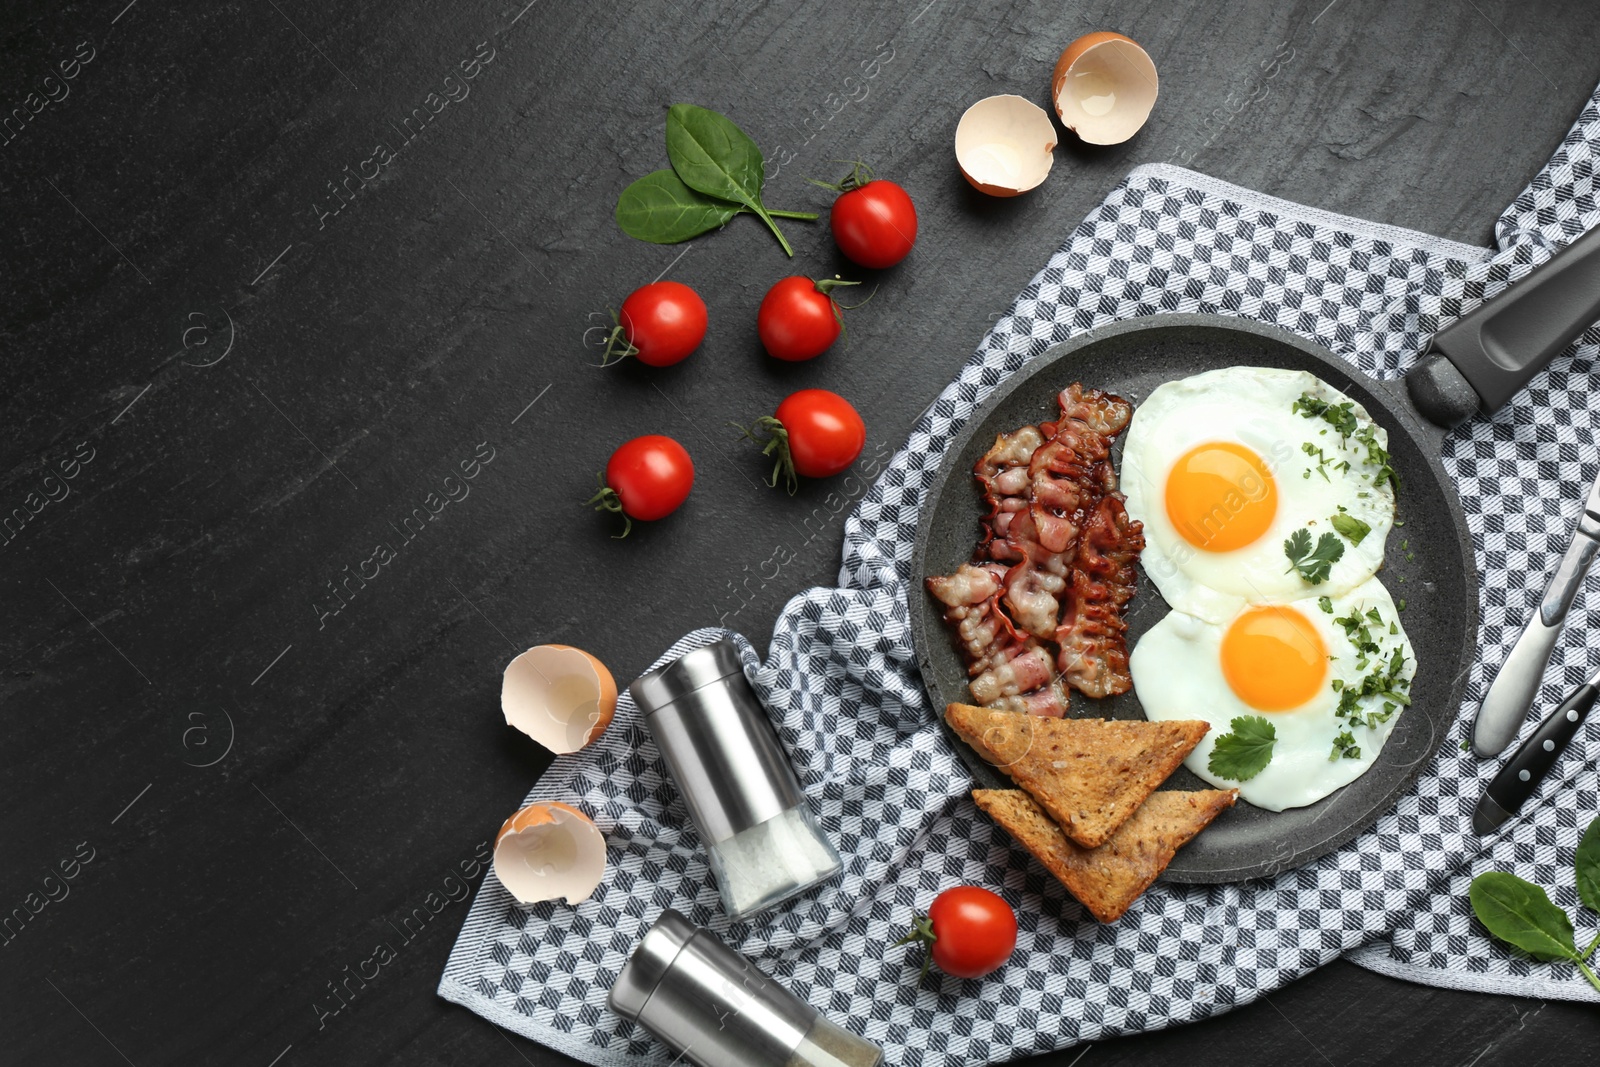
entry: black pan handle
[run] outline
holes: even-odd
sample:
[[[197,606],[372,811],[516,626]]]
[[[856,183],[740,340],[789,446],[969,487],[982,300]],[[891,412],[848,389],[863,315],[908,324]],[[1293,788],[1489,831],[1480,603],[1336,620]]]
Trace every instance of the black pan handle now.
[[[1474,811],[1474,831],[1481,835],[1491,833],[1514,815],[1537,789],[1543,778],[1558,761],[1600,693],[1600,686],[1593,680],[1576,691],[1558,708],[1547,717],[1536,732],[1519,748],[1491,782]]]
[[[1490,414],[1507,402],[1520,388],[1600,317],[1600,226],[1585,233],[1509,289],[1434,335],[1426,355],[1407,376],[1408,391],[1417,410],[1432,422],[1449,429],[1479,412]]]

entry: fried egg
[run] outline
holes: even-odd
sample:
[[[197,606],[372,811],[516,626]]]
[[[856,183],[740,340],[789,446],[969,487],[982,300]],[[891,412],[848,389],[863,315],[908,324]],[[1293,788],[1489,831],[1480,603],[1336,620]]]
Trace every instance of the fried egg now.
[[[1345,595],[1378,572],[1394,519],[1395,495],[1387,454],[1387,434],[1359,403],[1307,372],[1231,366],[1161,385],[1138,407],[1127,430],[1121,468],[1128,513],[1144,524],[1146,571],[1171,607],[1216,623],[1232,616],[1243,602],[1281,604],[1312,595]],[[1325,578],[1313,584],[1294,564],[1284,545],[1294,535],[1322,556],[1340,550]]]
[[[1312,804],[1360,776],[1374,764],[1406,706],[1417,663],[1388,589],[1374,577],[1343,594],[1271,604],[1237,602],[1232,617],[1213,622],[1174,610],[1143,635],[1131,653],[1130,666],[1135,689],[1149,720],[1204,719],[1212,727],[1185,762],[1191,771],[1220,788],[1238,787],[1243,800],[1272,812]],[[1212,753],[1239,717],[1258,717],[1273,727],[1270,761],[1242,781],[1213,769]],[[1261,737],[1261,725],[1254,722],[1251,737]]]

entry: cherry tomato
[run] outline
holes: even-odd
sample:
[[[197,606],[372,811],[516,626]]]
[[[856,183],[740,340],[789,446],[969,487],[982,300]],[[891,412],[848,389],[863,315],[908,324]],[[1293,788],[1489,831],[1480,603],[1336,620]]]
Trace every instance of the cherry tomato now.
[[[839,286],[859,284],[835,279],[814,280],[801,276],[790,276],[775,282],[764,298],[758,311],[758,333],[769,354],[783,361],[801,361],[813,358],[829,348],[840,334],[842,325],[841,306],[831,297],[831,291]]]
[[[636,290],[623,302],[604,362],[631,355],[647,365],[659,367],[678,363],[695,350],[703,340],[707,329],[707,309],[702,299],[692,288],[679,282],[667,280],[650,283]]]
[[[981,978],[995,971],[1009,959],[1016,945],[1017,925],[1014,911],[1001,897],[986,889],[974,886],[958,886],[943,891],[935,899],[926,917],[919,917],[914,930],[901,942],[921,941],[929,943],[929,957],[946,973],[955,977],[969,979]]]
[[[616,449],[607,463],[601,490],[588,502],[598,509],[621,513],[625,520],[624,537],[631,529],[631,519],[657,520],[675,511],[688,496],[694,480],[694,466],[687,450],[675,440],[663,435],[646,435],[628,441]]]
[[[874,179],[843,192],[833,204],[830,216],[832,233],[842,253],[855,263],[868,268],[886,268],[901,262],[910,252],[916,240],[918,225],[916,210],[910,197],[900,185],[883,179]]]
[[[778,406],[775,417],[787,433],[789,450],[796,473],[807,478],[830,477],[848,468],[860,454],[864,446],[866,433],[862,418],[849,402],[835,393],[820,389],[808,389],[794,392]]]

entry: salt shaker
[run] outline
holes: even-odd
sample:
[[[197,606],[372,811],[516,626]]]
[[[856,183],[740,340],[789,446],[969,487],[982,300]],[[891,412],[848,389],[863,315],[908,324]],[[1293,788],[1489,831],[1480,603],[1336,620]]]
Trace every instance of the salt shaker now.
[[[784,901],[835,875],[843,867],[838,854],[821,832],[766,713],[745,676],[735,643],[725,638],[635,680],[629,689],[678,787],[707,850],[726,913],[741,919]]]
[[[675,1053],[700,1067],[879,1067],[883,1054],[880,1048],[831,1022],[812,1007],[769,978],[747,959],[673,909],[667,909],[642,939],[610,990],[607,1003],[615,1013],[640,1023],[671,1047]]]

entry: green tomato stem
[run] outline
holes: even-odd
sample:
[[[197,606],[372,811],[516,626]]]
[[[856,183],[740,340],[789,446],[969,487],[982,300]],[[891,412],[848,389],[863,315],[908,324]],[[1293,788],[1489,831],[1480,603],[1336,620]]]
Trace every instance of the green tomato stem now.
[[[612,512],[622,517],[625,525],[621,534],[613,535],[613,539],[625,538],[631,531],[631,519],[623,510],[620,499],[614,490],[605,484],[603,473],[597,472],[598,492],[586,502],[586,506],[593,506],[595,510]]]

